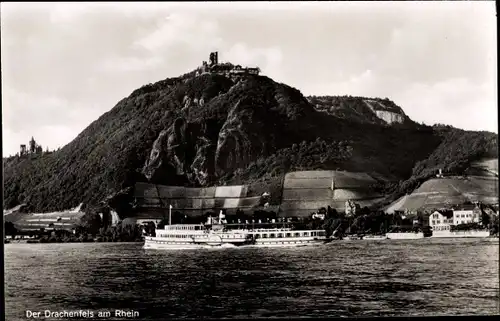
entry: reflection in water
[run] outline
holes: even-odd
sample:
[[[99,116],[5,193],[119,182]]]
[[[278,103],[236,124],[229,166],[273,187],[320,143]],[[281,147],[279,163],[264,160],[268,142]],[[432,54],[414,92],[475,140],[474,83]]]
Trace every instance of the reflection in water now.
[[[477,239],[473,240],[457,239],[443,240],[430,239],[407,241],[345,241],[312,247],[280,249],[266,248],[246,248],[208,250],[166,251],[143,250],[140,244],[5,244],[6,320],[22,320],[26,310],[96,310],[132,309],[140,312],[140,319],[167,318],[225,317],[240,318],[247,317],[344,316],[458,315],[469,314],[494,314],[499,312],[498,243]]]

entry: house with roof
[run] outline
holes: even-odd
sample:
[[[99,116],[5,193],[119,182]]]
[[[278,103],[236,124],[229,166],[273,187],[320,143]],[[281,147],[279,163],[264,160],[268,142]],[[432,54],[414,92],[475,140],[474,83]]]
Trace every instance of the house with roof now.
[[[457,206],[453,207],[453,225],[467,224],[472,223],[480,223],[481,219],[481,214],[482,212],[479,204],[464,204],[466,205]]]
[[[454,225],[454,214],[453,210],[447,209],[440,209],[442,210],[437,210],[432,213],[429,217],[429,225],[432,229],[434,231],[449,231],[451,227],[451,225]]]

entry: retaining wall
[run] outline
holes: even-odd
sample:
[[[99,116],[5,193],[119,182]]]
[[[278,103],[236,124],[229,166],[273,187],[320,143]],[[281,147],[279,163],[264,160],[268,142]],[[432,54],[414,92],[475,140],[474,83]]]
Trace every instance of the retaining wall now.
[[[212,187],[206,188],[189,188],[178,186],[172,186],[156,185],[145,183],[137,183],[133,192],[135,198],[138,206],[137,215],[142,218],[149,217],[153,218],[157,216],[161,218],[168,212],[168,206],[172,205],[174,210],[190,216],[200,216],[204,214],[208,211],[217,211],[220,209],[225,209],[227,213],[235,212],[238,208],[245,211],[256,208],[260,205],[261,197],[246,197],[248,191],[248,187],[244,185]]]
[[[362,206],[368,206],[381,197],[370,190],[370,185],[376,183],[375,179],[365,173],[358,173],[339,171],[300,171],[286,174],[284,182],[280,216],[307,216],[321,208],[330,206],[338,211],[344,211],[345,207],[345,201],[350,200],[354,200]]]

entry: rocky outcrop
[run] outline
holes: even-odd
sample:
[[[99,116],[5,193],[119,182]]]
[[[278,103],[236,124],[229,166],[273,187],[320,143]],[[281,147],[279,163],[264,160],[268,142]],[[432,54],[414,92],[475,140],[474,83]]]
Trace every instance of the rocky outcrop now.
[[[378,98],[370,99],[363,97],[341,96],[311,96],[307,98],[317,111],[323,112],[341,118],[353,120],[362,123],[368,123],[382,125],[407,124],[410,125],[412,122],[400,107],[393,102],[387,99],[380,99]]]
[[[206,124],[201,124],[201,130],[200,124],[190,123],[185,118],[177,118],[169,129],[161,131],[158,137],[154,142],[149,156],[144,165],[142,172],[149,181],[160,182],[165,182],[167,177],[177,176],[183,178],[189,182],[196,185],[203,185],[208,184],[213,173],[213,162],[215,146],[204,134]]]
[[[405,120],[406,116],[401,108],[397,108],[394,106],[387,106],[379,101],[366,99],[364,102],[377,117],[382,120],[388,124],[398,123],[402,124]]]
[[[192,179],[200,185],[203,186],[207,185],[211,182],[213,175],[214,169],[215,146],[210,140],[205,137],[199,137],[198,140],[199,142],[196,147],[196,154],[194,159],[190,167]]]
[[[238,168],[244,168],[257,158],[263,155],[268,149],[268,143],[264,134],[264,129],[256,116],[256,108],[264,108],[261,106],[252,108],[251,104],[247,101],[238,100],[228,114],[227,119],[220,131],[215,156],[215,162],[216,166],[215,173],[221,175],[228,171],[232,171]]]
[[[183,178],[191,184],[203,186],[212,183],[223,175],[245,167],[251,163],[276,151],[278,147],[288,145],[289,136],[284,135],[282,141],[278,141],[277,136],[287,130],[287,127],[297,128],[289,125],[299,121],[308,112],[314,112],[309,104],[297,90],[282,84],[278,84],[264,77],[251,79],[241,80],[227,90],[215,92],[212,100],[202,97],[184,95],[181,100],[181,115],[168,129],[161,132],[151,148],[150,155],[143,169],[143,173],[148,180],[165,184],[171,182],[172,174]],[[164,178],[170,173],[170,181]],[[226,118],[221,122],[222,114]]]
[[[164,164],[164,159],[166,159],[166,149],[164,148],[168,139],[168,130],[163,130],[158,137],[154,142],[149,156],[143,168],[142,172],[147,179],[151,180],[156,173]]]
[[[149,181],[163,181],[165,177],[172,175],[183,176],[187,177],[190,172],[190,165],[186,159],[189,154],[188,150],[191,146],[190,134],[188,128],[188,124],[184,118],[177,118],[169,128],[161,131],[157,138],[154,142],[149,155],[143,168],[142,172]]]

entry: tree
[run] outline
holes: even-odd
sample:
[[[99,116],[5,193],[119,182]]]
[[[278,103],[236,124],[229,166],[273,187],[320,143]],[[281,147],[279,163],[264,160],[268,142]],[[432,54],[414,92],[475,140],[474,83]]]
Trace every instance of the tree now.
[[[490,226],[490,224],[491,220],[489,215],[483,211],[481,211],[481,222],[482,226],[486,227]]]
[[[328,237],[332,236],[333,232],[338,228],[338,233],[343,233],[343,227],[344,223],[343,219],[339,218],[328,218],[324,220],[323,227],[325,230],[327,238]]]
[[[13,223],[11,222],[5,222],[4,225],[5,235],[9,235],[13,237],[14,239],[17,234],[17,229]]]
[[[169,225],[168,219],[164,218],[157,224],[156,229],[165,229],[163,228],[167,225]],[[154,230],[154,223],[152,222],[148,222],[148,230],[146,231],[150,231],[152,227],[153,232]]]
[[[490,228],[490,234],[493,235],[497,235],[499,231],[499,217],[497,216],[493,216],[491,221]]]
[[[338,213],[337,213],[336,209],[332,208],[329,206],[328,205],[326,216],[326,218],[336,218],[338,217]]]
[[[80,219],[79,225],[84,233],[89,233],[93,235],[94,236],[98,234],[100,229],[102,225],[102,221],[100,215],[94,212],[89,212],[82,216],[81,221]]]

